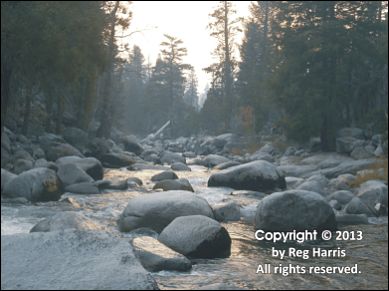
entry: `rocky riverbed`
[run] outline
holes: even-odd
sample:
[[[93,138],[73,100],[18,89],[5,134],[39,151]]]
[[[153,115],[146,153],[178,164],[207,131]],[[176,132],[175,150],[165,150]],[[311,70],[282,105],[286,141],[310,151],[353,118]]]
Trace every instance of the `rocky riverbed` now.
[[[358,185],[354,182],[381,159],[374,151],[359,157],[350,154],[362,144],[350,138],[355,144],[344,151],[344,139],[338,153],[321,153],[307,149],[290,147],[282,151],[269,141],[252,154],[238,153],[232,149],[243,146],[245,141],[230,134],[214,137],[138,141],[132,136],[118,142],[96,139],[82,142],[68,133],[65,141],[61,136],[48,135],[30,139],[8,132],[2,140],[2,181],[1,185],[2,289],[76,288],[81,289],[237,289],[300,289],[305,288],[338,289],[385,289],[387,285],[387,182],[381,179],[371,179]],[[258,244],[254,238],[255,225],[274,231],[298,228],[321,228],[363,231],[363,241],[313,242],[323,248],[343,248],[348,252],[346,258],[317,258],[306,261],[289,257],[283,260],[272,258],[270,253],[271,245]],[[266,275],[256,274],[257,266],[266,263],[275,265],[293,263],[309,266],[350,265],[358,263],[362,273],[355,275]],[[374,146],[374,141],[366,139],[364,149]]]

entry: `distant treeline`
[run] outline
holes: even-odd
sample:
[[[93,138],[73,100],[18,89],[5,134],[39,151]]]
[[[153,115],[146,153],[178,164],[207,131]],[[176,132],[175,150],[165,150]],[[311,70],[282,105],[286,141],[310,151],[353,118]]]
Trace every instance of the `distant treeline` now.
[[[187,50],[183,41],[167,34],[161,45],[161,52],[155,64],[146,63],[139,47],[126,48],[121,38],[131,33],[131,4],[127,1],[76,1],[70,2],[50,1],[1,1],[1,124],[30,135],[45,131],[60,133],[64,126],[71,125],[95,132],[99,136],[109,137],[114,127],[127,132],[145,134],[157,129],[167,121],[171,121],[170,135],[188,135],[200,132],[215,133],[234,131],[241,133],[257,133],[269,124],[292,139],[303,142],[314,136],[320,136],[323,150],[333,149],[337,129],[346,126],[371,127],[375,132],[386,131],[388,100],[388,45],[387,1],[256,1],[251,4],[249,19],[240,19],[236,14],[233,1],[220,1],[214,11],[210,11],[209,35],[218,41],[214,54],[217,61],[205,68],[212,80],[203,108],[199,108],[196,76],[192,66],[183,62]],[[236,34],[241,32],[242,22],[245,36],[242,45],[237,45]],[[241,57],[239,62],[235,59],[238,51]]]

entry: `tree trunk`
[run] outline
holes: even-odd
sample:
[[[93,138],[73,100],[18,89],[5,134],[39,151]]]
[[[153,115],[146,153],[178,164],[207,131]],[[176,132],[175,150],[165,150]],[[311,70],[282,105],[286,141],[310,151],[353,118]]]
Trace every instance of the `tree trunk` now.
[[[12,70],[10,66],[9,66],[7,62],[2,60],[1,69],[1,133],[3,133],[6,118],[9,104],[10,86]]]
[[[89,79],[86,82],[86,93],[84,103],[82,107],[83,108],[83,112],[81,112],[80,125],[80,127],[84,130],[88,130],[93,114],[94,108],[94,100],[96,100],[97,89],[97,85],[96,83],[97,79],[97,75],[96,72],[93,72]]]
[[[65,103],[65,97],[62,96],[57,98],[57,108],[56,125],[56,133],[61,135],[62,131],[63,118]],[[57,96],[59,96],[58,94]]]
[[[24,135],[28,134],[29,127],[30,121],[31,110],[32,96],[32,91],[30,87],[31,86],[27,86],[25,94],[26,94],[25,98],[24,117],[23,123],[22,132]]]
[[[230,49],[229,30],[229,14],[228,1],[224,1],[224,35],[225,65],[224,63],[225,69],[225,94],[226,110],[226,114],[225,119],[226,127],[229,128],[231,118],[233,114],[232,90],[231,61]]]
[[[112,101],[112,80],[114,71],[115,53],[115,35],[116,15],[121,1],[116,1],[113,11],[111,13],[111,18],[110,29],[108,55],[109,62],[109,66],[107,71],[106,80],[103,92],[103,107],[100,126],[97,132],[97,137],[104,137],[109,138],[111,133],[112,125],[113,106]]]

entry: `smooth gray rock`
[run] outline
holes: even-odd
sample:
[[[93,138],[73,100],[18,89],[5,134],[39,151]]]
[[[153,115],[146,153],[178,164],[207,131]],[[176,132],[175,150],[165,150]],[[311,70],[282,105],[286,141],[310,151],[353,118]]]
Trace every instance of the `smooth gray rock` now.
[[[251,161],[262,160],[267,161],[272,163],[275,162],[275,158],[271,155],[267,153],[260,152],[255,154],[254,154],[249,157],[250,162]]]
[[[319,168],[315,165],[282,165],[277,167],[277,169],[283,173],[284,173],[285,176],[298,177],[302,177],[308,174],[311,175],[313,174],[310,174],[318,169]]]
[[[83,157],[83,156],[79,150],[69,144],[64,143],[61,143],[57,144],[52,144],[46,151],[46,156],[48,161],[55,161],[62,157],[69,156],[74,156]]]
[[[63,232],[36,233],[1,236],[1,289],[38,290],[97,290],[154,290],[158,288],[150,274],[145,271],[136,258],[128,241],[121,239],[114,238],[111,234],[68,230]]]
[[[61,158],[56,161],[57,166],[59,167],[62,165],[69,164],[73,164],[77,166],[84,171],[95,180],[102,180],[104,171],[101,162],[95,158],[91,157],[86,158],[82,158],[75,156],[68,156],[70,157],[65,157]]]
[[[88,145],[89,141],[88,133],[78,128],[72,127],[68,127],[64,129],[63,134],[64,139],[70,144],[74,146],[79,150],[83,149]]]
[[[209,168],[212,168],[216,166],[230,161],[229,159],[219,155],[213,154],[211,154],[202,159],[197,161],[198,164]]]
[[[178,162],[176,163],[175,163],[171,165],[171,169],[174,171],[191,171],[191,168],[185,164]]]
[[[370,146],[366,146],[362,144],[363,145],[356,145],[350,154],[351,157],[357,160],[371,158],[375,156],[374,153],[374,148],[372,149],[368,147]]]
[[[6,184],[7,184],[17,177],[18,176],[4,169],[1,169],[1,193],[3,193],[3,190]]]
[[[331,179],[331,178],[335,178],[341,175],[346,174],[350,174],[355,175],[358,171],[363,170],[368,168],[375,163],[376,163],[376,159],[365,159],[361,160],[357,160],[349,161],[344,162],[333,168],[324,169],[316,171],[312,173],[309,173],[309,176],[317,174],[322,174],[328,178]]]
[[[98,225],[90,219],[86,217],[86,216],[79,212],[71,211],[65,211],[54,215],[54,216],[45,219],[36,224],[29,232],[45,232],[58,231],[62,231],[66,229],[89,230],[100,230],[103,228]]]
[[[54,171],[50,169],[46,168],[36,168],[28,171],[24,172],[8,183],[4,187],[4,194],[11,197],[23,197],[33,202],[38,201],[45,201],[58,200],[61,194],[60,191],[60,183]]]
[[[57,171],[58,167],[57,167],[56,163],[52,162],[49,162],[45,159],[42,158],[35,161],[34,166],[36,168],[48,168]]]
[[[174,251],[163,244],[156,239],[152,237],[148,236],[141,236],[135,238],[131,241],[135,254],[144,268],[151,272],[157,272],[165,270],[168,271],[189,271],[192,267],[192,263],[184,256]]]
[[[129,184],[133,183],[139,185],[137,186],[141,186],[143,185],[143,181],[139,178],[135,177],[132,177],[127,179],[127,183]]]
[[[299,231],[310,230],[332,230],[336,229],[336,223],[334,211],[324,198],[318,193],[302,190],[289,190],[289,191],[273,193],[261,200],[257,207],[255,219],[255,225],[257,229],[261,229],[267,231],[290,231],[295,230]]]
[[[84,171],[74,164],[63,164],[65,165],[60,165],[58,168],[57,175],[59,179],[64,187],[75,184],[85,182],[94,182],[93,178],[88,175]]]
[[[160,232],[172,221],[177,217],[188,215],[204,215],[214,219],[213,211],[206,200],[187,191],[169,191],[167,192],[160,192],[144,195],[131,199],[119,219],[118,222],[119,229],[123,232],[128,232],[138,228],[147,227],[159,232]]]
[[[363,203],[367,205],[369,209],[375,209],[378,213],[377,205],[381,205],[385,208],[387,209],[388,205],[388,188],[386,184],[380,181],[371,180],[366,182],[361,185],[357,195],[361,200]]]
[[[235,202],[234,201],[230,201],[228,202],[220,203],[215,205],[212,207],[214,212],[215,218],[216,220],[220,222],[233,221],[239,221],[241,216],[240,210],[240,206]]]
[[[190,183],[187,179],[178,179],[174,180],[166,180],[160,181],[155,184],[153,188],[154,190],[158,189],[162,189],[164,191],[178,190],[182,190],[187,191],[194,192],[194,190]]]
[[[99,180],[101,181],[97,181],[93,184],[96,186],[101,190],[107,190],[105,189],[116,190],[127,190],[129,186],[128,180],[117,180],[113,181],[109,180]]]
[[[181,155],[182,154],[170,152],[169,151],[165,151],[162,156],[161,159],[161,163],[163,164],[167,164],[171,165],[177,162],[179,162],[185,164],[186,164],[186,158]]]
[[[222,163],[214,167],[214,169],[221,170],[227,169],[232,167],[240,165],[240,163],[233,161],[227,161],[229,162]]]
[[[125,152],[114,152],[116,153],[111,152],[106,154],[101,157],[101,161],[104,166],[110,168],[116,168],[127,167],[133,165],[136,161],[133,156]]]
[[[76,194],[96,194],[100,193],[100,192],[98,188],[94,183],[90,182],[81,182],[83,183],[78,183],[67,186],[64,188],[65,192],[68,192]]]
[[[367,215],[365,214],[354,214],[340,213],[342,214],[337,214],[336,217],[337,223],[340,225],[352,225],[365,224],[369,224]]]
[[[286,182],[287,186],[287,189],[294,189],[296,188],[304,182],[304,180],[303,178],[295,177],[285,177]]]
[[[329,180],[323,175],[319,174],[315,174],[317,175],[314,175],[309,178],[304,182],[297,187],[298,190],[305,190],[315,192],[320,194],[324,196],[327,195],[328,189]]]
[[[336,139],[336,151],[337,153],[346,154],[350,154],[358,144],[363,144],[363,141],[361,141],[353,137],[340,137]]]
[[[331,200],[328,202],[331,207],[336,210],[340,210],[342,209],[342,205],[336,200]]]
[[[359,197],[355,197],[345,206],[344,211],[349,214],[365,214],[370,217],[373,216],[375,216],[376,212],[374,208],[370,208],[364,203],[363,203]]]
[[[13,171],[15,174],[19,174],[29,170],[33,168],[34,166],[33,162],[32,160],[22,159],[17,159],[14,163],[13,167]]]
[[[30,153],[23,149],[20,149],[18,150],[14,153],[13,158],[16,160],[20,159],[24,160],[28,160],[32,161],[33,159]]]
[[[167,170],[155,175],[151,178],[151,181],[156,182],[166,180],[171,180],[178,179],[178,177],[176,173],[171,170]]]
[[[159,241],[179,253],[191,258],[220,258],[229,257],[231,252],[231,239],[226,229],[218,222],[208,217],[200,215],[194,215],[190,216],[185,216],[174,219],[162,232],[159,237]]]
[[[148,163],[138,163],[138,162],[128,167],[127,169],[131,171],[135,171],[152,170],[169,170],[169,168],[161,165],[156,165]]]
[[[339,176],[330,180],[330,187],[337,190],[350,190],[351,188],[352,183],[355,181],[356,177],[355,175],[349,174],[343,174]]]
[[[278,189],[286,189],[286,184],[285,179],[282,173],[271,163],[264,161],[255,161],[249,163],[233,167],[212,175],[209,179],[208,184],[209,187],[216,187],[220,186],[225,187],[230,187],[239,190],[250,190],[264,192],[272,191]]]
[[[345,190],[339,190],[341,191],[337,191],[327,196],[327,200],[330,201],[330,200],[334,200],[338,201],[341,205],[345,205],[351,201],[355,196],[353,192]]]
[[[124,147],[126,151],[134,153],[139,156],[140,155],[141,155],[144,150],[142,146],[139,143],[136,137],[132,135],[131,135],[123,138],[123,141]]]

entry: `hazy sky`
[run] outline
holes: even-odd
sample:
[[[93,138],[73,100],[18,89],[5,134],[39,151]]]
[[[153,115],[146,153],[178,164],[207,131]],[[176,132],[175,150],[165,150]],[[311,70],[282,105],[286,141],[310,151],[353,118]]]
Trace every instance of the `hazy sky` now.
[[[188,55],[185,61],[194,66],[199,80],[199,90],[201,93],[209,80],[209,77],[202,69],[210,65],[213,61],[212,53],[216,45],[215,41],[209,34],[207,27],[210,20],[209,14],[213,11],[219,1],[133,1],[131,5],[131,10],[134,14],[129,31],[143,30],[142,32],[133,34],[128,40],[130,46],[136,44],[140,47],[145,57],[154,65],[160,49],[159,45],[163,39],[163,34],[169,34],[181,38],[188,51]],[[250,1],[233,1],[239,17],[247,17]],[[241,36],[238,37],[240,42]]]

